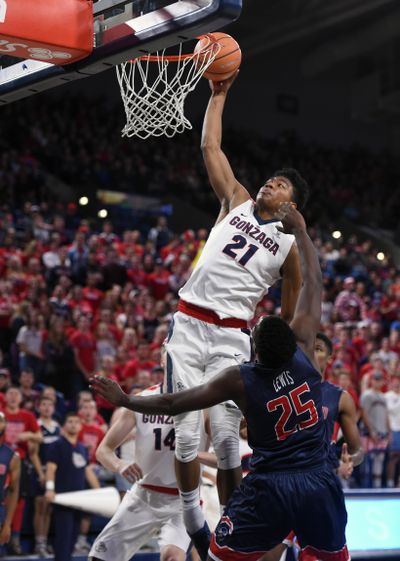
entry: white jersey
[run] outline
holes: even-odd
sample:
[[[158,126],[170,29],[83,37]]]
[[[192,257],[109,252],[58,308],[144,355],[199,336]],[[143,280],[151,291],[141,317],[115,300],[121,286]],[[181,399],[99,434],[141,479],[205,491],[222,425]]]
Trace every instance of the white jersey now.
[[[175,433],[173,421],[173,417],[166,415],[151,415],[135,412],[136,422],[135,460],[141,468],[143,473],[143,478],[137,483],[161,487],[177,488],[177,484],[174,467]],[[161,386],[157,385],[143,391],[140,395],[145,396],[161,394]]]
[[[251,198],[235,208],[220,222],[212,229],[196,266],[187,282],[179,293],[180,297],[187,302],[209,309],[217,313],[220,318],[233,317],[248,321],[253,318],[256,306],[272,285],[281,277],[280,270],[294,242],[294,236],[282,233],[278,229],[283,224],[276,220],[263,221],[254,213],[255,203]]]

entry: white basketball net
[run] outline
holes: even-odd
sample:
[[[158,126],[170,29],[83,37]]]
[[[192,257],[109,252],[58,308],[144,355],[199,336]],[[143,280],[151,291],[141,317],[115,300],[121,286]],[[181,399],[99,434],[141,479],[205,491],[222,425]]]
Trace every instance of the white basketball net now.
[[[170,138],[177,134],[193,127],[184,114],[184,104],[186,97],[196,86],[202,75],[218,54],[220,47],[217,43],[211,41],[204,49],[190,55],[182,55],[182,44],[179,45],[179,54],[172,61],[168,59],[165,50],[118,65],[116,69],[126,116],[126,124],[122,130],[122,136],[132,137],[137,136],[143,140],[151,136],[158,137],[164,135]]]

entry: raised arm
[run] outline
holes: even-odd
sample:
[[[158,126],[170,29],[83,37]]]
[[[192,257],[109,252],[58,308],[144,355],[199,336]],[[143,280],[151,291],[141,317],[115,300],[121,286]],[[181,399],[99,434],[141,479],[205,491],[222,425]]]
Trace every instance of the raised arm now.
[[[296,244],[293,244],[291,249],[282,267],[281,275],[282,275],[281,317],[288,323],[292,322],[299,294],[302,284],[301,270],[299,256]]]
[[[320,326],[321,310],[322,284],[322,276],[317,253],[313,244],[307,233],[305,221],[300,213],[296,209],[293,203],[282,203],[279,213],[286,232],[292,233],[295,237],[300,259],[301,274],[303,282],[297,302],[293,319],[290,324],[299,343],[310,358],[314,362],[314,354],[315,336]]]
[[[210,82],[210,87],[212,92],[204,118],[201,145],[204,160],[210,182],[223,208],[229,212],[233,208],[244,202],[250,198],[248,191],[237,181],[227,158],[221,148],[222,136],[222,116],[226,99],[227,93],[237,74],[223,82]]]
[[[168,394],[142,397],[138,396],[129,396],[123,392],[119,385],[113,380],[100,376],[96,376],[90,380],[91,386],[98,393],[114,405],[124,407],[140,413],[155,414],[163,414],[174,416],[186,412],[204,409],[225,401],[234,400],[241,409],[245,408],[244,397],[244,387],[238,367],[230,367],[218,374],[207,383],[192,389],[172,394]]]

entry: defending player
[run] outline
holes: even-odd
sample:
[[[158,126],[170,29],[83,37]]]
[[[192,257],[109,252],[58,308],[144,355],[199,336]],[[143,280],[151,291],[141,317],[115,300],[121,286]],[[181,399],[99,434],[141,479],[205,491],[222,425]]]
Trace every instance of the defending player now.
[[[202,149],[209,180],[221,204],[221,212],[189,280],[179,293],[181,299],[171,327],[167,343],[168,361],[168,392],[175,392],[197,386],[224,368],[250,360],[251,348],[247,322],[253,318],[256,306],[268,290],[278,279],[282,278],[282,317],[288,321],[292,317],[301,282],[297,253],[293,236],[278,231],[280,224],[275,215],[281,203],[293,201],[301,210],[308,196],[308,186],[296,170],[286,169],[275,172],[260,189],[254,202],[247,190],[235,177],[227,159],[221,148],[222,126],[222,114],[227,93],[234,78],[224,82],[211,83],[212,95],[205,115],[202,139]],[[199,540],[206,539],[203,514],[200,507],[199,486],[199,466],[197,455],[200,439],[200,412],[179,414],[174,420],[176,433],[176,475],[181,494],[185,524],[196,546],[201,547]],[[239,434],[240,412],[233,404],[225,403],[211,409],[210,414],[212,441],[218,460],[218,484],[221,509],[241,479],[239,447]]]
[[[322,376],[322,399],[324,416],[327,424],[327,437],[331,444],[331,454],[332,462],[334,467],[339,467],[339,473],[347,478],[351,475],[352,469],[363,461],[364,453],[361,444],[360,436],[357,424],[357,415],[353,399],[348,392],[337,386],[325,380],[324,376],[327,365],[332,353],[332,343],[328,337],[322,333],[317,333],[315,347],[315,354]],[[335,423],[339,424],[345,443],[340,466],[337,460],[336,454],[335,437],[334,433]]]
[[[328,453],[322,409],[320,371],[314,357],[315,337],[320,323],[322,278],[316,251],[307,233],[303,217],[290,203],[282,204],[281,213],[285,227],[294,233],[299,250],[303,282],[294,317],[290,326],[278,317],[263,317],[255,331],[255,345],[258,362],[228,368],[204,385],[177,394],[143,398],[127,397],[115,382],[102,378],[92,379],[92,383],[98,392],[115,404],[143,412],[175,415],[194,408],[204,408],[231,399],[240,407],[247,421],[249,442],[253,450],[252,470],[232,496],[212,538],[208,558],[215,561],[244,560],[257,561],[265,551],[270,551],[284,539],[291,530],[295,531],[304,550],[315,553],[321,561],[345,561],[349,558],[345,540],[346,511],[340,482],[328,463]]]
[[[89,554],[92,561],[128,561],[149,539],[156,531],[160,531],[158,539],[161,561],[184,561],[191,541],[185,529],[174,470],[175,435],[172,416],[158,415],[136,414],[124,408],[120,415],[104,437],[96,452],[97,459],[105,468],[122,475],[131,483],[137,482],[126,494],[116,513],[96,539]],[[134,462],[127,463],[116,456],[115,451],[126,439],[136,426],[136,456],[140,465]],[[145,396],[160,395],[160,386],[155,386],[140,393]]]

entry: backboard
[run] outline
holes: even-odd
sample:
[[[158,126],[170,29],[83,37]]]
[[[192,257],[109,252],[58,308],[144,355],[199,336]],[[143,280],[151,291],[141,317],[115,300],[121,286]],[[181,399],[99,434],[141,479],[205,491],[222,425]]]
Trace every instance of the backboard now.
[[[94,44],[92,53],[74,64],[57,65],[32,58],[18,59],[7,56],[9,49],[0,40],[0,105],[8,103],[66,83],[102,72],[127,60],[187,41],[205,33],[217,30],[233,21],[240,15],[242,0],[99,0],[93,4],[94,31]],[[6,0],[10,2],[19,0]]]

